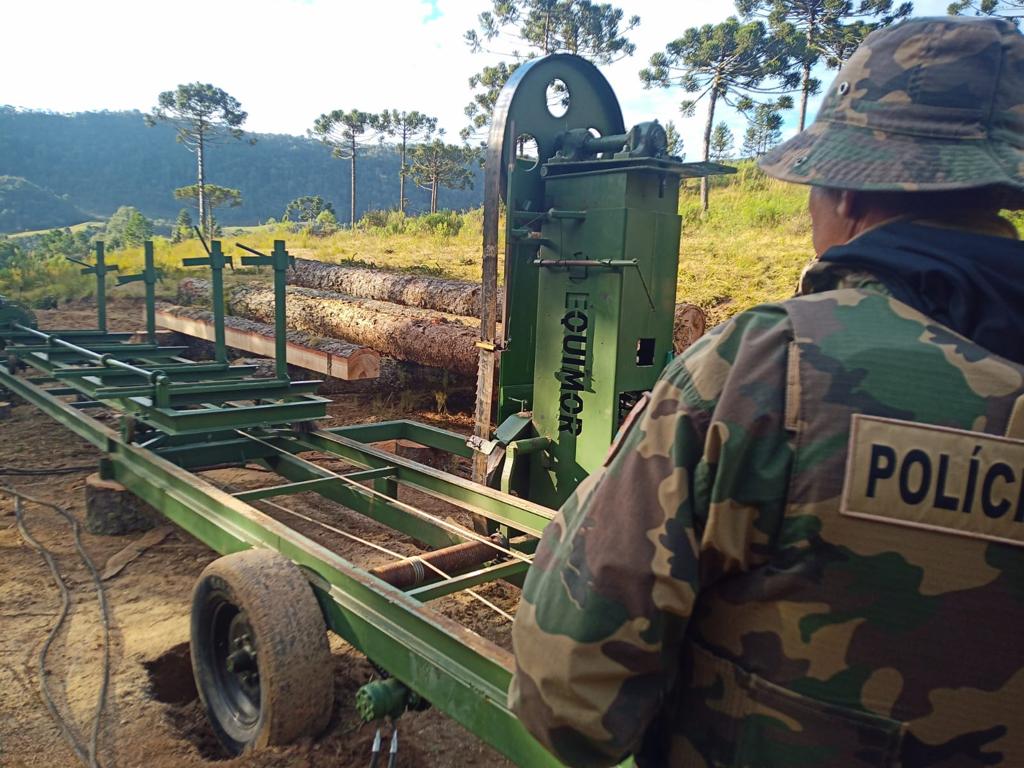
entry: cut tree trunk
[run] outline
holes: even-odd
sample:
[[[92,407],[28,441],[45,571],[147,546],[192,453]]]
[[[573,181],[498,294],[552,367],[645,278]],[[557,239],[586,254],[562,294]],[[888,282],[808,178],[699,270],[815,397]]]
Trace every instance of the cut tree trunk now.
[[[458,316],[459,321],[471,325],[469,318],[480,318],[481,284],[451,279],[420,276],[395,271],[331,264],[310,259],[297,258],[293,269],[287,272],[289,284],[302,287],[336,292],[355,297],[380,300],[408,306],[434,310]],[[674,346],[678,354],[702,336],[706,328],[706,318],[700,307],[684,302],[675,306]],[[183,279],[179,292],[179,303],[184,303],[193,290]],[[503,304],[503,288],[498,289],[498,306]]]
[[[351,298],[340,294],[303,288],[289,288],[287,302],[288,327],[304,332],[341,339],[372,348],[385,355],[398,359],[469,375],[476,370],[478,355],[476,345],[479,330],[471,325],[460,322],[453,316],[422,309],[373,300]],[[272,322],[274,315],[274,295],[272,290],[253,286],[237,287],[229,293],[228,304],[232,314],[262,322]]]
[[[177,286],[176,304],[183,306],[209,307],[211,303],[211,284],[207,279],[187,277],[182,279]]]
[[[387,356],[427,366],[446,368],[454,373],[474,375],[476,371],[480,285],[462,281],[406,275],[402,273],[326,264],[297,258],[295,271],[289,271],[289,280],[301,281],[302,286],[288,288],[288,323],[291,328],[367,346]],[[273,322],[273,291],[252,285],[233,289],[227,298],[232,314],[261,322]],[[675,307],[673,347],[678,355],[704,334],[707,320],[701,308],[683,302]],[[179,283],[178,304],[208,306],[210,301],[210,282],[197,278],[185,278]],[[434,308],[448,306],[447,312]]]
[[[479,318],[481,286],[476,283],[361,267],[337,265],[306,259],[296,259],[294,267],[286,273],[289,284],[303,287],[337,292],[350,296],[385,301],[462,316]]]
[[[676,355],[681,354],[700,338],[704,335],[707,322],[705,312],[695,305],[686,303],[676,304],[674,315],[673,334],[673,347]]]

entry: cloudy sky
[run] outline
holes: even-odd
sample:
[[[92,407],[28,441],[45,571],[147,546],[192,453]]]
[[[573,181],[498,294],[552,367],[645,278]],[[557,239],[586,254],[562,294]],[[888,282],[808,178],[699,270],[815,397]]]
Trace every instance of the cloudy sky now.
[[[0,104],[57,111],[151,109],[159,92],[196,79],[219,86],[237,98],[250,115],[245,127],[251,131],[304,134],[319,114],[337,108],[377,111],[387,108],[417,109],[437,116],[452,139],[467,122],[462,112],[470,96],[466,79],[495,57],[471,53],[461,37],[491,0],[379,0],[370,3],[347,0],[77,0],[4,3],[5,40],[0,49]],[[687,120],[678,115],[679,91],[643,90],[637,74],[651,55],[691,26],[719,21],[735,11],[731,0],[619,0],[626,15],[639,14],[642,24],[630,34],[637,54],[603,69],[621,101],[627,125],[653,118],[678,123],[690,159],[697,158],[704,110]],[[942,13],[949,0],[915,0],[917,15]],[[723,113],[739,139],[743,129],[742,117]]]

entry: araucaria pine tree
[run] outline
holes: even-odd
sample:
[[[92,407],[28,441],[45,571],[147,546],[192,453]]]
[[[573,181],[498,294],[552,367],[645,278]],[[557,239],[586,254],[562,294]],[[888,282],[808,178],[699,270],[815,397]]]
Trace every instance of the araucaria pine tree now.
[[[428,140],[437,127],[437,118],[415,111],[406,111],[393,110],[383,112],[379,118],[388,135],[397,139],[400,156],[400,174],[399,203],[398,210],[404,213],[407,202],[405,187],[406,179],[409,170],[407,162],[409,144]]]
[[[207,149],[211,143],[224,138],[239,139],[244,135],[241,126],[247,118],[247,114],[236,99],[223,90],[212,85],[197,82],[177,86],[176,90],[163,92],[158,95],[157,105],[145,118],[148,125],[154,125],[158,122],[167,122],[175,126],[177,140],[197,156],[197,192],[200,228],[209,235],[211,228],[207,206],[205,162]]]
[[[680,87],[692,97],[681,103],[681,112],[688,116],[694,113],[696,105],[704,99],[707,103],[707,115],[704,128],[703,160],[710,160],[711,136],[718,102],[734,107],[738,100],[752,95],[784,91],[795,86],[797,79],[791,72],[786,42],[771,34],[761,21],[743,23],[730,16],[725,22],[687,29],[682,36],[668,43],[664,51],[653,54],[648,67],[639,72],[645,87]],[[701,207],[706,211],[708,207],[708,180],[704,177],[701,181]]]
[[[505,83],[522,61],[552,53],[572,53],[599,64],[607,64],[633,54],[635,46],[626,35],[640,24],[639,16],[625,17],[622,10],[607,3],[595,3],[590,0],[492,0],[492,8],[478,15],[478,29],[466,31],[464,38],[473,52],[485,52],[503,58],[499,62],[472,76],[469,82],[474,91],[472,100],[464,111],[471,122],[461,133],[463,140],[481,134],[488,125],[497,97]]]
[[[381,116],[353,109],[347,112],[337,109],[317,117],[310,134],[332,149],[332,155],[337,158],[350,161],[350,226],[356,222],[357,155],[368,142],[380,138],[388,130]]]
[[[766,20],[773,35],[785,42],[791,53],[790,64],[799,77],[800,105],[798,129],[802,131],[805,127],[808,98],[820,91],[820,81],[812,76],[812,69],[821,62],[831,69],[837,69],[871,31],[905,17],[912,13],[912,4],[908,1],[895,6],[892,0],[779,0],[737,0],[737,9],[744,18],[759,16]]]

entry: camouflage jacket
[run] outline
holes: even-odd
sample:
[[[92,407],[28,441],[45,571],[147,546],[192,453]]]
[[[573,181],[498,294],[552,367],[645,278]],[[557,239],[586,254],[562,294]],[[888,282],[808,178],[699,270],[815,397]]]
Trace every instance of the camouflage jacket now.
[[[818,262],[808,271],[799,297],[746,312],[714,330],[666,369],[642,413],[611,452],[603,470],[588,477],[547,528],[526,583],[513,631],[517,670],[508,698],[529,730],[570,766],[607,766],[634,753],[640,766],[737,766],[811,768],[1024,766],[1024,400],[1024,367],[1000,358],[892,298],[872,277]],[[907,422],[951,428],[924,432]],[[850,452],[852,423],[859,430]]]

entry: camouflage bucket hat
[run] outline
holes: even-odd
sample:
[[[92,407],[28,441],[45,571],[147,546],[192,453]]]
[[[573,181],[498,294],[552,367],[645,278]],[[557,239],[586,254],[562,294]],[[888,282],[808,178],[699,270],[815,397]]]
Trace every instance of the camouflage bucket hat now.
[[[767,174],[786,181],[851,190],[906,191],[939,191],[999,185],[1009,192],[1008,207],[1024,207],[1024,37],[1008,21],[989,18],[936,17],[914,19],[871,33],[843,67],[829,89],[815,120],[806,130],[764,155],[758,164]]]

